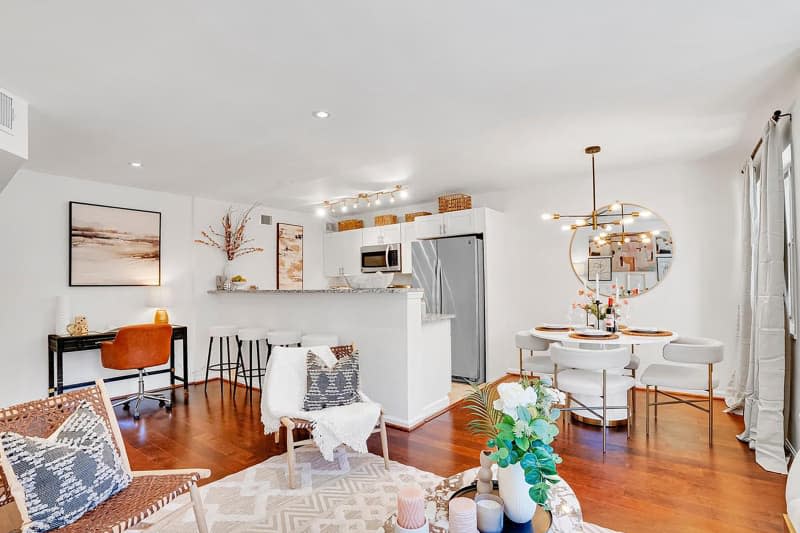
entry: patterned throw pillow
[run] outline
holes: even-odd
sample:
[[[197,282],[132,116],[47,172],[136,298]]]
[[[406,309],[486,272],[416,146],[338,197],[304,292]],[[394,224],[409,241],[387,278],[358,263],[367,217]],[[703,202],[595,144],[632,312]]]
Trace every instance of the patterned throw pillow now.
[[[131,477],[115,448],[103,418],[97,415],[89,403],[83,402],[79,407],[49,439],[27,437],[11,432],[0,433],[0,444],[25,494],[25,504],[32,523],[28,531],[35,533],[48,531],[72,523],[89,511],[130,484]]]
[[[307,390],[304,401],[304,410],[309,411],[319,410],[328,407],[348,405],[360,401],[359,388],[359,365],[357,353],[339,359],[333,368],[329,367],[315,354],[309,351],[306,358],[307,376]]]

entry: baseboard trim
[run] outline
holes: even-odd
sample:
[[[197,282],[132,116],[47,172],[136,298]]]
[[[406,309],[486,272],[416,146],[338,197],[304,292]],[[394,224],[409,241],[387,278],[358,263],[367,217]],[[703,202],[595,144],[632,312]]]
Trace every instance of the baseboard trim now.
[[[415,420],[406,421],[392,417],[389,415],[384,415],[384,419],[387,426],[404,431],[409,432],[413,431],[431,420],[448,411],[454,407],[456,403],[450,404],[448,396],[427,405],[426,409],[433,409],[433,411]]]

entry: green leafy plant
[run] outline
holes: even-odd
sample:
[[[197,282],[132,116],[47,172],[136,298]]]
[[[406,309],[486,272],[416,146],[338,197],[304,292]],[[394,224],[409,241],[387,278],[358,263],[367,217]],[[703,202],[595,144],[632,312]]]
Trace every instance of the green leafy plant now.
[[[519,463],[524,472],[526,482],[531,485],[529,495],[533,501],[547,509],[547,499],[550,487],[560,481],[556,466],[563,461],[551,445],[559,431],[555,422],[561,413],[554,406],[562,400],[561,393],[551,387],[549,380],[530,380],[523,378],[518,382],[509,382],[496,385],[491,384],[481,388],[473,386],[473,390],[466,399],[466,408],[476,416],[468,424],[468,428],[472,433],[488,437],[487,445],[495,450],[491,456],[501,469]]]

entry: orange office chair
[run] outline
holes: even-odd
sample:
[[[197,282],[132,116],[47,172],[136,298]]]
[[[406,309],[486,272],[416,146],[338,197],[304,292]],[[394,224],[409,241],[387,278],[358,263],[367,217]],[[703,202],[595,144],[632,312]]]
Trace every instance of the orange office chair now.
[[[138,392],[111,404],[115,406],[122,404],[128,409],[130,401],[136,400],[133,417],[137,421],[140,415],[139,408],[143,398],[159,401],[159,407],[166,406],[167,412],[172,410],[171,400],[162,395],[146,393],[144,389],[144,379],[145,369],[166,364],[170,358],[171,348],[172,326],[168,324],[145,324],[121,327],[113,341],[101,342],[101,358],[103,367],[118,370],[139,370]]]

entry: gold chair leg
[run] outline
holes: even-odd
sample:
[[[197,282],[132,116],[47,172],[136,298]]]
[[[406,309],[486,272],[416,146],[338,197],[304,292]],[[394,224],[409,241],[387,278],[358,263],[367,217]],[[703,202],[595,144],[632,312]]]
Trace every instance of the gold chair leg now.
[[[192,483],[190,486],[190,495],[197,526],[199,533],[208,533],[208,527],[206,522],[204,506],[196,483]]]
[[[646,384],[646,401],[645,405],[646,409],[646,435],[649,436],[650,422],[649,411],[650,413],[650,405],[649,398],[650,390],[650,386]]]
[[[386,470],[390,470],[390,461],[388,451],[388,443],[387,432],[384,418],[383,413],[381,413],[380,420],[380,435],[382,447],[384,461]]]
[[[654,386],[654,422],[657,422],[658,408],[658,386]]]
[[[627,438],[630,439],[631,435],[631,398],[634,394],[634,389],[632,388],[627,391],[626,399],[627,399],[626,407],[627,429]]]
[[[636,382],[635,384],[636,376],[636,370],[632,368],[631,373],[631,377],[632,377],[634,381],[634,385],[632,391],[631,397],[632,397],[631,407],[632,409],[633,417],[635,417],[636,413]]]
[[[713,378],[713,365],[709,363],[708,368],[708,424],[709,426],[708,431],[709,443],[709,447],[713,447]]]
[[[606,378],[607,374],[605,368],[602,371],[602,450],[604,455],[606,452],[607,430],[607,405],[606,382]]]

